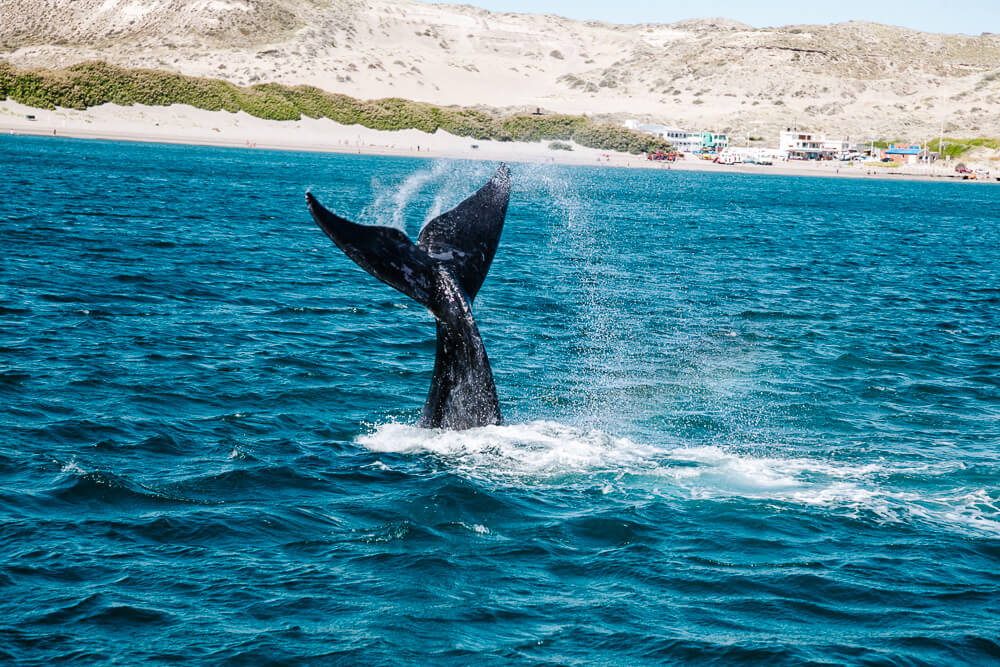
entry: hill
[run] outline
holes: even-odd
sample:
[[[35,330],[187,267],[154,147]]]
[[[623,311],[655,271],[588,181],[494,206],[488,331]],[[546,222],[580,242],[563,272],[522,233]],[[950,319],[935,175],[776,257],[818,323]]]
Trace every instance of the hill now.
[[[69,3],[46,0],[0,0],[0,58],[18,67],[60,68],[83,61],[102,60],[124,67],[161,69],[193,76],[220,78],[238,85],[257,83],[305,84],[363,99],[399,97],[441,105],[481,106],[507,111],[541,108],[617,121],[627,118],[775,138],[779,127],[794,125],[857,138],[932,138],[940,133],[1000,137],[1000,35],[940,35],[857,21],[827,26],[790,26],[758,29],[724,19],[693,20],[667,25],[621,25],[575,21],[555,16],[493,13],[467,6],[431,5],[402,0],[81,0]]]

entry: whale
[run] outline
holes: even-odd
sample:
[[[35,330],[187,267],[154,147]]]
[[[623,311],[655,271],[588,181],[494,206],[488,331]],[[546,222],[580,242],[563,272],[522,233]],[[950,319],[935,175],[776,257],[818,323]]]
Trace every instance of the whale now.
[[[379,280],[402,292],[427,308],[436,323],[436,355],[430,387],[417,427],[457,430],[501,424],[502,420],[498,396],[488,356],[472,311],[473,302],[485,279],[497,250],[505,219],[510,195],[511,179],[509,167],[501,163],[489,181],[454,208],[432,219],[423,226],[415,243],[402,231],[393,227],[357,224],[331,213],[310,193],[306,192],[306,202],[312,217],[325,234],[351,259]]]

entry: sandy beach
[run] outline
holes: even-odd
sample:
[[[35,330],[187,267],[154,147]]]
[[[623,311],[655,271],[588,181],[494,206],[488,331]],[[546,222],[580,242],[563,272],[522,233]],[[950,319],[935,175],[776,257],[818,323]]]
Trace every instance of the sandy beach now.
[[[0,104],[0,133],[95,139],[207,145],[253,149],[311,151],[375,155],[536,163],[729,173],[745,173],[901,180],[960,180],[952,166],[905,166],[889,169],[829,162],[787,162],[766,166],[745,164],[721,165],[689,155],[671,164],[650,161],[641,156],[582,147],[571,142],[572,151],[550,149],[549,142],[501,142],[458,137],[442,131],[430,134],[416,130],[380,131],[356,125],[342,125],[329,120],[304,118],[298,121],[276,121],[257,118],[243,112],[207,111],[184,105],[172,105],[167,107],[102,105],[82,111],[70,109],[40,110],[7,100]],[[992,173],[989,182],[997,182]]]

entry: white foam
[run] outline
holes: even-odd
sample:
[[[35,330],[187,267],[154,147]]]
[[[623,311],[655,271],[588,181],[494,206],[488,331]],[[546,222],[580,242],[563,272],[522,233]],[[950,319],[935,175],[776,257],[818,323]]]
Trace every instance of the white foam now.
[[[925,521],[1000,535],[1000,500],[985,489],[943,488],[950,475],[964,469],[964,465],[949,462],[895,465],[884,461],[860,464],[803,457],[762,456],[732,451],[716,446],[683,447],[672,444],[659,448],[594,430],[585,430],[549,421],[535,422],[454,431],[423,429],[397,423],[382,424],[357,438],[357,443],[375,452],[434,455],[459,475],[498,483],[524,486],[583,484],[599,489],[602,494],[635,493],[720,501],[735,498],[792,503],[806,507],[824,507],[851,514],[865,512],[886,522]],[[905,487],[892,486],[887,480],[897,476],[907,480]],[[914,487],[937,490],[914,491]]]
[[[86,470],[85,470],[78,465],[75,458],[70,461],[61,467],[61,472],[79,475],[86,474]]]
[[[458,525],[469,532],[478,535],[490,535],[491,533],[490,529],[482,524],[474,524],[470,525],[463,522],[458,522]]]
[[[477,477],[539,479],[583,473],[611,472],[638,469],[651,464],[657,452],[654,448],[634,443],[627,439],[614,438],[599,431],[583,431],[553,422],[534,422],[526,424],[484,427],[462,431],[423,429],[396,423],[382,424],[370,433],[358,436],[358,443],[373,451],[403,453],[427,452],[448,459],[457,469]]]

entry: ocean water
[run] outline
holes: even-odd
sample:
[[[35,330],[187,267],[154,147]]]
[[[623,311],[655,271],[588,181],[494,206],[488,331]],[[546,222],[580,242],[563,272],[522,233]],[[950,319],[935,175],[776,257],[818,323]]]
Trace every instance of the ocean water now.
[[[514,187],[501,247],[474,309],[492,361],[506,424],[462,433],[414,429],[428,386],[436,343],[429,313],[356,267],[314,225],[303,204],[307,187],[330,209],[360,222],[395,225],[415,236],[421,224],[483,184],[496,165],[0,136],[0,662],[16,664],[610,664],[986,664],[1000,660],[1000,186],[512,165]]]

